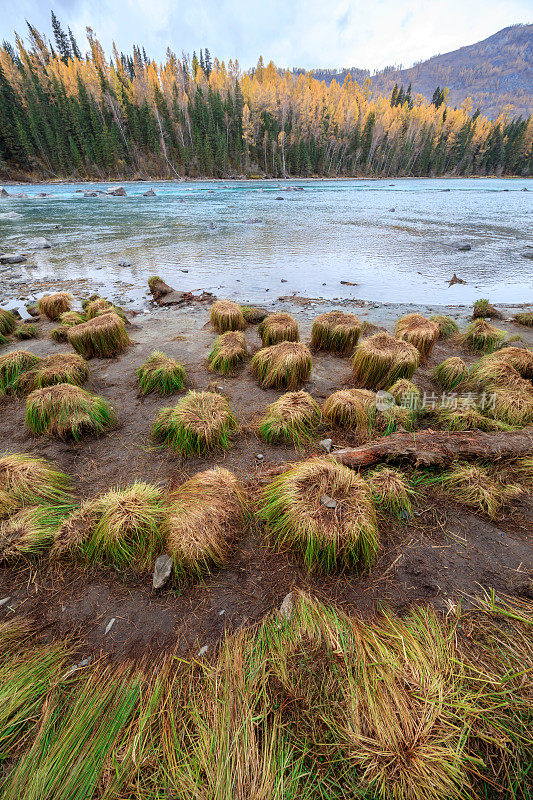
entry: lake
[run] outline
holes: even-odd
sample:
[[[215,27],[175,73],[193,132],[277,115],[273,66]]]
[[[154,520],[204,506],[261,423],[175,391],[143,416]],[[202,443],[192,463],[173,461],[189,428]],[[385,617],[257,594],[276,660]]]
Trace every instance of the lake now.
[[[0,199],[0,250],[28,252],[28,266],[2,267],[0,299],[11,299],[32,281],[87,279],[87,285],[122,301],[137,301],[145,294],[147,277],[157,273],[177,289],[188,290],[205,289],[221,296],[260,303],[293,294],[331,299],[361,299],[378,302],[455,305],[471,304],[479,296],[501,303],[524,303],[532,300],[533,262],[521,255],[533,241],[533,181],[525,179],[388,179],[384,180],[338,180],[150,182],[123,183],[128,197],[85,197],[75,190],[107,189],[110,184],[50,184],[7,186],[9,193],[25,192],[28,197]],[[54,247],[33,253],[27,246],[30,239],[42,236],[48,238]],[[447,286],[454,273],[467,283]],[[457,250],[462,241],[472,245],[468,253]],[[157,196],[148,198],[141,196],[152,186]],[[35,197],[44,191],[52,195],[46,198]]]

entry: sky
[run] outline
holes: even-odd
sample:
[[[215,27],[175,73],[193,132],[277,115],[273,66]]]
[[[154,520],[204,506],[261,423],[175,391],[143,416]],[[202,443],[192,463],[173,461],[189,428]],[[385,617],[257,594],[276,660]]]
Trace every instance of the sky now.
[[[148,55],[158,61],[164,60],[168,45],[179,55],[206,47],[221,60],[238,59],[242,69],[255,65],[259,56],[282,67],[360,67],[374,71],[388,65],[409,66],[416,62],[478,41],[511,24],[533,22],[533,0],[188,0],[51,0],[0,0],[0,40],[13,40],[13,30],[25,36],[27,20],[51,37],[50,8],[54,9],[64,29],[70,26],[83,53],[87,48],[85,28],[90,25],[109,55],[113,40],[121,51],[130,52],[134,43],[144,46]]]

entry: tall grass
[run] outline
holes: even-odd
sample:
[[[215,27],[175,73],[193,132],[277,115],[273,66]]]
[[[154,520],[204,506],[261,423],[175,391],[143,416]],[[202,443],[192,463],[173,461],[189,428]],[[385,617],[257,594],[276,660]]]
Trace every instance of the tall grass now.
[[[116,425],[117,419],[115,412],[108,402],[99,396],[88,393],[79,387],[69,384],[59,384],[49,387],[35,390],[27,397],[25,420],[28,427],[35,436],[48,436],[79,441],[84,435],[101,435]]]
[[[165,395],[180,391],[184,388],[187,377],[184,368],[174,359],[166,355],[160,351],[155,351],[137,371],[137,375],[140,394],[145,395],[154,392]]]
[[[184,456],[200,455],[207,451],[215,449],[226,449],[230,446],[232,436],[238,426],[237,421],[226,399],[222,396],[213,392],[191,390],[173,407],[160,410],[152,427],[152,436],[176,452]]]
[[[380,332],[365,339],[358,345],[352,359],[352,379],[364,388],[377,390],[387,388],[393,384],[399,379],[405,378],[410,380],[420,363],[420,354],[416,348],[408,342],[397,339],[384,332]]]
[[[268,443],[284,442],[293,444],[298,446],[310,441],[316,433],[321,420],[321,413],[319,405],[307,392],[300,391],[286,393],[273,403],[268,406],[265,416],[259,424],[259,435]]]
[[[43,459],[37,458],[23,454],[6,454],[0,455],[0,519],[5,517],[25,507],[39,504],[65,504],[70,502],[70,495],[71,481],[68,476]]]

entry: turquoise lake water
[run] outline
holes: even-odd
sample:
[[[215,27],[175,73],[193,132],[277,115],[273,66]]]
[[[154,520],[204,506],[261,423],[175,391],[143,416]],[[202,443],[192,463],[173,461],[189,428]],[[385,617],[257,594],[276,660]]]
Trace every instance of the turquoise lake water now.
[[[533,243],[533,181],[523,179],[389,179],[385,180],[319,181],[144,182],[123,184],[128,197],[85,197],[75,190],[107,189],[110,184],[63,184],[6,186],[10,193],[25,192],[27,197],[0,199],[0,252],[22,251],[28,254],[28,266],[2,268],[2,297],[9,296],[12,272],[26,280],[83,278],[117,298],[138,299],[146,292],[146,278],[158,273],[169,283],[182,290],[206,289],[220,296],[260,302],[295,293],[303,296],[422,304],[463,305],[483,296],[500,303],[524,303],[532,300],[533,262],[520,255]],[[30,240],[43,235],[53,244],[52,249],[32,252]],[[468,283],[447,287],[454,272]],[[469,252],[458,252],[457,245],[464,240],[472,245]],[[141,197],[152,186],[157,197]],[[36,197],[45,191],[51,197]]]

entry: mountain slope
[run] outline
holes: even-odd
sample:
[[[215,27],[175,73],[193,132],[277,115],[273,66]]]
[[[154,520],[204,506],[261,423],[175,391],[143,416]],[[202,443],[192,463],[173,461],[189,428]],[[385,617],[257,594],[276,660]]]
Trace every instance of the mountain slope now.
[[[459,106],[467,97],[471,97],[474,111],[478,106],[482,113],[492,118],[496,117],[506,105],[512,105],[511,115],[527,117],[533,113],[533,24],[512,26],[503,29],[481,42],[444,54],[435,56],[408,69],[396,70],[388,68],[371,77],[373,89],[378,93],[385,94],[391,92],[396,82],[405,88],[412,83],[412,96],[420,93],[430,100],[436,87],[447,87],[451,90],[448,101],[451,106]],[[341,82],[349,70],[336,71],[316,70],[315,75],[328,83],[335,79]],[[359,81],[368,75],[366,71],[354,69],[351,75]]]

